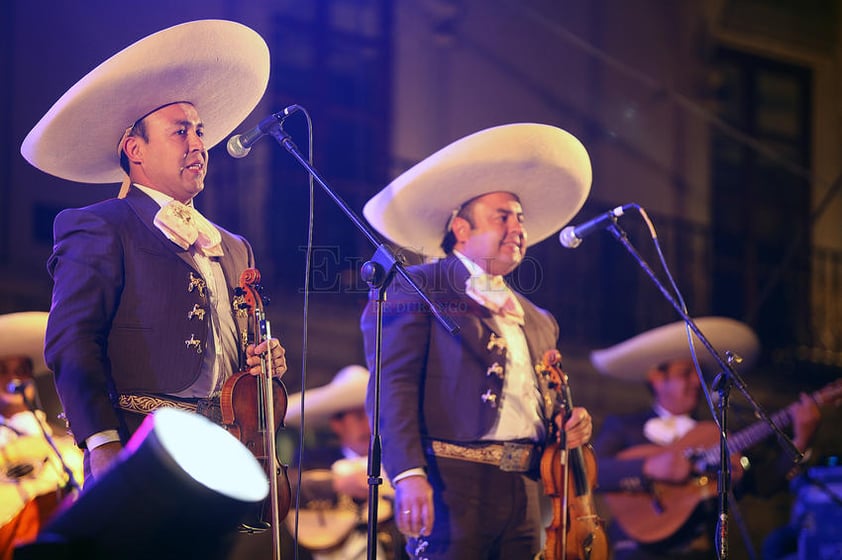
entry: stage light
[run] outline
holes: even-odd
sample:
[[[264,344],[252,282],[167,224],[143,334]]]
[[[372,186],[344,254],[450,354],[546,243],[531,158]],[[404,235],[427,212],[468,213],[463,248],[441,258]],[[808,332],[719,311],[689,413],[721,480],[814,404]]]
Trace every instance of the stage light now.
[[[250,451],[221,427],[198,415],[174,409],[160,409],[146,419],[127,445],[114,467],[101,477],[86,485],[77,499],[65,509],[60,510],[41,532],[35,542],[16,549],[15,560],[67,559],[112,560],[183,558],[223,559],[230,549],[239,522],[268,495],[269,485],[263,470]]]

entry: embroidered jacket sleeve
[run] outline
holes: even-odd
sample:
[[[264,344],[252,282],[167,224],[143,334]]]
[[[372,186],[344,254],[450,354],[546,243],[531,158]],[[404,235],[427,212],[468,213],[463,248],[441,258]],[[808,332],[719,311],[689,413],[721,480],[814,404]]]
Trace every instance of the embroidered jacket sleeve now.
[[[66,210],[58,215],[54,223],[55,245],[48,263],[48,269],[54,281],[52,303],[46,336],[45,355],[49,368],[54,371],[58,390],[77,442],[81,442],[94,433],[119,427],[118,419],[108,397],[110,369],[106,348],[109,330],[122,290],[124,273],[122,260],[123,250],[119,237],[108,222],[96,214],[82,210]]]
[[[432,318],[420,298],[412,292],[412,288],[398,278],[390,289],[384,306],[382,336],[382,374],[380,398],[381,406],[380,421],[384,469],[390,473],[401,473],[411,468],[426,466],[421,438],[422,427],[420,406],[424,372],[427,359]],[[361,324],[368,364],[372,371],[366,404],[370,417],[372,412],[374,384],[375,320],[374,305],[370,304],[363,313]]]

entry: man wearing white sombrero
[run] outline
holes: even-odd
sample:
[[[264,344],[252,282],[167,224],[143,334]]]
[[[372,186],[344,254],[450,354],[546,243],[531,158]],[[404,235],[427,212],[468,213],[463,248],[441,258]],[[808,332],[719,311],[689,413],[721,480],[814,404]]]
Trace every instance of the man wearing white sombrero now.
[[[92,476],[97,477],[109,466],[145,414],[165,405],[212,411],[222,382],[240,367],[258,372],[259,354],[272,345],[277,377],[287,369],[277,340],[242,349],[231,301],[241,272],[255,262],[248,241],[210,223],[195,210],[192,199],[203,190],[208,163],[208,149],[228,135],[257,105],[269,81],[269,52],[264,40],[253,30],[231,21],[205,20],[178,25],[142,39],[100,64],[65,93],[27,135],[20,151],[33,166],[58,177],[84,183],[125,182],[120,197],[84,208],[61,211],[54,223],[55,244],[47,266],[55,282],[46,338],[45,354],[77,443],[86,449]]]
[[[594,442],[598,460],[598,490],[606,493],[606,502],[615,520],[608,529],[616,560],[705,559],[715,556],[712,538],[716,521],[716,487],[708,485],[714,478],[718,460],[718,431],[712,422],[700,422],[696,415],[701,395],[700,380],[693,362],[684,322],[677,322],[645,332],[611,347],[592,352],[591,361],[599,372],[614,378],[646,382],[653,396],[653,408],[638,413],[608,416]],[[739,371],[750,371],[759,353],[759,342],[753,330],[741,322],[723,317],[701,317],[694,321],[715,349],[721,352],[730,351],[742,358]],[[777,462],[760,469],[748,469],[744,478],[738,455],[741,438],[732,434],[734,481],[742,479],[742,486],[767,493],[784,483],[793,464],[787,453],[779,453]],[[806,450],[818,426],[819,412],[815,402],[803,394],[801,399],[790,406],[788,413],[793,422],[794,443],[801,450]],[[715,372],[716,363],[696,338],[697,355],[703,369]],[[689,452],[707,448],[716,457],[708,472]]]
[[[46,312],[19,312],[0,316],[0,447],[21,435],[40,435],[41,425],[49,430],[46,417],[41,410],[31,411],[28,403],[35,403],[37,397],[34,382],[35,373],[46,373],[47,369],[43,358],[43,347],[47,316]]]
[[[435,304],[461,327],[455,336],[443,329],[412,289],[399,279],[388,291],[383,320],[381,422],[384,465],[396,488],[396,516],[399,529],[409,537],[407,549],[412,557],[434,559],[532,558],[539,550],[542,532],[536,466],[551,418],[542,403],[541,389],[534,368],[546,350],[555,349],[559,332],[555,319],[509,286],[503,278],[522,263],[528,245],[541,241],[564,226],[581,208],[590,189],[591,169],[586,150],[575,137],[556,127],[525,122],[483,130],[447,146],[404,173],[366,204],[363,212],[371,224],[392,241],[438,261],[409,269]],[[591,420],[585,409],[577,408],[565,426],[569,445],[576,448],[590,438]],[[375,314],[371,304],[361,318],[369,369],[374,369]],[[371,383],[367,404],[371,407],[374,387]]]
[[[81,482],[82,466],[82,454],[68,437],[54,434],[46,415],[39,405],[39,396],[34,378],[49,373],[44,362],[43,349],[47,317],[47,312],[18,312],[0,316],[0,472],[4,473],[0,489],[0,560],[11,560],[15,543],[31,541],[36,537],[43,519],[47,519],[58,507],[58,501]],[[74,479],[70,480],[64,465],[73,473]]]
[[[285,426],[312,430],[328,427],[337,440],[338,446],[326,446],[304,450],[302,468],[302,502],[298,520],[298,545],[309,552],[313,560],[364,560],[367,556],[367,543],[368,453],[371,440],[371,433],[364,405],[370,371],[359,365],[349,365],[339,370],[328,384],[289,396]],[[387,480],[380,488],[376,558],[386,560],[405,559],[402,549],[403,540],[392,519],[392,505],[393,491]],[[287,529],[293,534],[296,521],[291,515],[286,518]],[[302,423],[302,397],[304,402]]]

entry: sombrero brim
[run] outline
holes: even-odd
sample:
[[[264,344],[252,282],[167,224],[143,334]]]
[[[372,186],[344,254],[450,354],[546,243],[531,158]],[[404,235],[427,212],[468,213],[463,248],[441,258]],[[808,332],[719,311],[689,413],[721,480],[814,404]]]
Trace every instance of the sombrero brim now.
[[[679,359],[689,359],[691,356],[684,322],[680,321],[653,329],[611,347],[594,351],[590,355],[592,364],[601,373],[617,378],[629,380],[645,380],[648,371],[652,368],[666,362]],[[753,330],[744,323],[726,317],[703,317],[694,320],[699,329],[715,349],[723,356],[728,350],[744,358],[738,369],[745,371],[751,369],[756,361],[760,348],[759,340]],[[693,338],[697,356],[703,367],[713,367],[717,363],[694,334]]]
[[[560,229],[573,218],[583,205],[590,191],[592,172],[589,157],[582,143],[568,132],[550,125],[530,123],[516,123],[482,130],[454,142],[428,157],[402,174],[366,203],[363,213],[372,226],[391,241],[422,255],[433,257],[445,256],[440,247],[448,221],[454,210],[470,199],[490,192],[505,191],[518,195],[525,214],[529,245],[538,243]]]
[[[253,30],[239,23],[221,20],[201,20],[178,25],[153,34],[133,44],[100,64],[65,93],[27,135],[21,147],[23,157],[38,169],[64,179],[86,183],[119,183],[126,177],[119,165],[118,145],[125,130],[138,120],[161,106],[176,102],[191,102],[203,120],[205,146],[209,148],[217,144],[238,126],[258,104],[268,84],[269,72],[269,50],[264,40]]]
[[[324,423],[333,415],[337,413],[359,407],[364,406],[369,375],[369,371],[364,367],[357,365],[350,365],[342,369],[336,374],[331,382],[324,386],[307,390],[304,397],[304,414],[306,422],[318,425]],[[297,393],[290,396],[287,402],[287,414],[285,418],[285,425],[297,427],[301,425],[301,393]]]
[[[48,312],[20,312],[0,316],[0,358],[15,356],[25,356],[31,358],[33,365],[33,375],[40,375],[49,373],[44,358],[44,348],[45,336]]]

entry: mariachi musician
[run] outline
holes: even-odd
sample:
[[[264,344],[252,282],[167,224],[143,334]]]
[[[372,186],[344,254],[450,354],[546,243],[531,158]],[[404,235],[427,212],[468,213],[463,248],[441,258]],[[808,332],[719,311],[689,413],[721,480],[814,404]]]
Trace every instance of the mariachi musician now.
[[[250,28],[230,21],[204,20],[178,25],[146,37],[100,64],[65,93],[25,138],[21,153],[36,167],[57,177],[84,183],[124,183],[119,196],[87,207],[61,211],[54,223],[55,244],[47,266],[54,283],[45,350],[74,438],[85,451],[86,477],[99,477],[109,468],[145,415],[165,405],[201,412],[218,422],[220,387],[240,366],[240,332],[232,303],[241,273],[255,263],[250,243],[208,221],[195,209],[194,198],[204,190],[209,151],[248,115],[263,95],[269,76],[269,52],[264,40]],[[287,370],[279,342],[271,340],[275,377]],[[259,372],[260,357],[271,341],[264,341],[259,348],[249,347],[247,367]]]
[[[368,486],[368,454],[372,436],[364,406],[369,371],[360,365],[349,365],[339,370],[328,384],[307,390],[304,394],[304,422],[302,427],[301,392],[290,396],[285,424],[287,428],[298,427],[312,433],[328,428],[331,441],[327,446],[304,448],[301,492],[301,508],[298,514],[298,545],[314,560],[364,560],[367,556]],[[387,478],[380,490],[377,527],[377,558],[396,560],[407,557],[403,551],[403,538],[394,525],[392,501],[394,492]],[[291,513],[285,521],[290,534],[295,532],[295,514]]]
[[[401,175],[366,204],[363,212],[371,224],[393,242],[437,261],[409,268],[410,273],[440,311],[461,327],[458,333],[447,332],[410,285],[398,276],[388,290],[383,309],[382,371],[380,424],[384,465],[396,489],[395,508],[398,527],[408,538],[407,550],[412,558],[435,560],[448,559],[532,558],[540,550],[543,527],[538,504],[541,490],[536,471],[550,419],[545,416],[536,366],[545,351],[556,348],[560,328],[553,317],[513,289],[504,278],[524,262],[526,248],[558,231],[582,206],[590,189],[591,169],[586,150],[574,136],[553,126],[525,123],[488,128],[450,144]],[[576,448],[589,440],[592,422],[585,408],[578,407],[564,426],[569,446]],[[360,319],[370,371],[375,368],[376,306],[372,301]],[[367,406],[372,414],[375,385],[369,384]]]
[[[49,381],[39,386],[50,389],[49,373],[43,360],[43,346],[47,317],[47,312],[20,312],[0,316],[0,473],[0,560],[11,559],[14,543],[32,541],[44,522],[56,509],[60,500],[69,495],[74,496],[81,482],[82,470],[82,454],[60,426],[50,423],[47,414],[42,403],[50,399],[41,399],[36,382],[36,375]]]
[[[652,408],[638,413],[608,416],[594,442],[599,464],[598,491],[603,492],[613,520],[609,528],[609,537],[613,544],[615,560],[683,560],[708,559],[715,556],[713,537],[717,518],[716,470],[718,466],[719,433],[712,422],[700,422],[698,413],[701,397],[701,383],[692,359],[684,322],[676,322],[640,334],[614,346],[592,352],[591,361],[599,372],[616,378],[645,382],[653,397]],[[700,317],[694,321],[716,350],[732,352],[741,358],[740,370],[750,370],[759,353],[759,342],[752,329],[739,321],[724,317]],[[768,494],[784,484],[793,462],[787,453],[779,453],[773,464],[763,468],[750,468],[744,473],[736,450],[732,455],[732,477],[746,489],[750,484],[757,493]],[[803,395],[780,418],[793,423],[793,443],[802,451],[807,449],[819,422],[819,411],[814,397]],[[696,339],[697,354],[704,370],[710,373],[717,364]],[[688,451],[708,449],[716,459],[704,469]],[[731,446],[750,439],[731,433]]]

